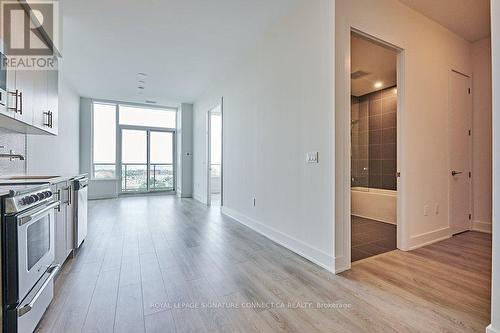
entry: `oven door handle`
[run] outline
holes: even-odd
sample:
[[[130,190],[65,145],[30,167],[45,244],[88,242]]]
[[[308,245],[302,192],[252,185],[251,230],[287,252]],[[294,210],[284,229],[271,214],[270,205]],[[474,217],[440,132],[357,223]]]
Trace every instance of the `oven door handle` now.
[[[19,223],[18,221],[19,226],[21,226],[25,224],[48,211],[57,207],[60,205],[60,201],[56,201],[58,202],[54,202],[40,210],[35,212],[36,213],[29,213],[29,212],[25,215],[23,215],[19,216]]]
[[[39,297],[40,297],[47,286],[55,276],[58,272],[61,266],[59,264],[55,265],[52,265],[45,271],[51,274],[49,276],[46,280],[30,302],[17,310],[18,317],[20,317],[24,315],[33,309],[34,306]]]

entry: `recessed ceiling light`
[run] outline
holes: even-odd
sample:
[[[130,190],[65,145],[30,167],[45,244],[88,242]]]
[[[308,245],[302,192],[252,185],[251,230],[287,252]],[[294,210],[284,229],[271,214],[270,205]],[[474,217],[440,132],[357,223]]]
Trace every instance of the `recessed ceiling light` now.
[[[139,80],[138,82],[142,84],[146,83],[145,82],[144,80]]]
[[[139,71],[138,76],[144,77],[147,77],[147,74],[142,72],[140,72]]]
[[[143,90],[146,88],[143,86],[139,86],[138,89]]]
[[[381,88],[383,85],[384,84],[380,81],[376,82],[375,81],[374,87],[377,88]]]
[[[149,104],[155,104],[158,102],[150,100],[146,100],[145,102]]]

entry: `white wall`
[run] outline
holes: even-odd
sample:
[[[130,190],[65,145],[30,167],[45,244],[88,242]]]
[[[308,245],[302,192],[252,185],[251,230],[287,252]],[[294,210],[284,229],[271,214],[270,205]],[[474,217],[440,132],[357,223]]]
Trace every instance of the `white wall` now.
[[[492,210],[492,203],[491,199],[492,183],[492,109],[491,64],[491,41],[489,37],[471,44],[471,51],[473,82],[473,179],[473,229],[480,231],[491,232]]]
[[[500,333],[500,97],[499,93],[500,89],[500,2],[495,0],[491,0],[492,48],[493,84],[493,89],[496,93],[493,96],[493,192],[493,236],[492,245],[493,249],[492,268],[492,289],[491,324],[488,333]]]
[[[193,193],[193,185],[192,181],[193,167],[193,104],[181,103],[177,116],[176,142],[177,150],[177,156],[176,157],[177,161],[176,178],[177,176],[176,187],[177,195],[186,198],[192,197]]]
[[[399,134],[402,140],[398,147],[398,153],[403,163],[398,166],[402,176],[399,180],[399,186],[404,186],[404,196],[400,204],[400,248],[408,250],[449,236],[448,205],[448,187],[449,175],[447,138],[448,134],[448,82],[451,68],[470,75],[472,69],[470,61],[470,46],[468,42],[396,0],[336,0],[336,76],[337,172],[337,188],[336,251],[339,262],[343,262],[345,269],[349,264],[349,248],[343,240],[350,236],[348,230],[350,202],[349,179],[349,156],[350,140],[349,136],[350,76],[349,70],[350,48],[350,28],[355,28],[404,49],[403,75],[398,78],[399,99],[403,101],[398,118]],[[424,206],[434,207],[439,204],[439,214],[423,215]]]
[[[58,117],[59,131],[57,136],[49,136],[27,135],[27,174],[32,175],[58,175],[79,174],[79,103],[80,97],[76,91],[65,78],[61,73],[65,70],[61,67],[59,78],[59,96]]]
[[[194,133],[194,197],[204,202],[206,197],[206,112],[218,104],[222,95],[224,99],[223,125],[224,129],[223,157],[224,169],[224,203],[223,212],[233,217],[328,269],[333,270],[333,253],[334,241],[333,216],[335,200],[333,190],[334,123],[333,114],[334,88],[334,35],[334,6],[331,0],[307,1],[280,21],[255,48],[249,50],[237,70],[206,92],[195,104]],[[305,154],[309,151],[319,151],[320,164],[305,164]]]

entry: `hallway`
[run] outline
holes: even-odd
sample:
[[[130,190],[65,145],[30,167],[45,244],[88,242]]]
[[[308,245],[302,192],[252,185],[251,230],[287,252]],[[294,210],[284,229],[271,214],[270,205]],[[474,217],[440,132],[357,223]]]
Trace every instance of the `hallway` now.
[[[56,283],[57,293],[37,332],[189,332],[434,332],[439,331],[462,332],[481,332],[489,321],[490,269],[491,239],[489,235],[470,232],[445,241],[410,252],[394,251],[353,264],[352,270],[336,276],[226,217],[221,216],[217,208],[209,209],[191,199],[184,200],[171,196],[126,197],[112,200],[91,201],[89,211],[89,235],[79,255],[66,264]]]

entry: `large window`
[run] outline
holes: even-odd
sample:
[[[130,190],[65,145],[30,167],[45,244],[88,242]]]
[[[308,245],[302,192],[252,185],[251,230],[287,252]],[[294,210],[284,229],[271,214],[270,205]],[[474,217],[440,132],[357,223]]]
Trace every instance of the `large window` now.
[[[116,105],[112,104],[108,104],[93,102],[93,114],[92,118],[93,124],[93,146],[92,144],[93,157],[92,174],[93,178],[102,179],[116,178]]]
[[[93,134],[92,141],[92,178],[97,179],[121,179],[122,192],[172,191],[175,187],[175,170],[174,166],[176,116],[177,110],[172,108],[160,108],[144,107],[126,104],[99,102],[93,102],[92,121]]]
[[[128,125],[155,128],[169,128],[174,129],[176,126],[176,111],[168,109],[160,109],[141,107],[126,105],[119,105],[119,121],[120,125]]]

